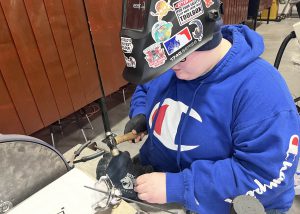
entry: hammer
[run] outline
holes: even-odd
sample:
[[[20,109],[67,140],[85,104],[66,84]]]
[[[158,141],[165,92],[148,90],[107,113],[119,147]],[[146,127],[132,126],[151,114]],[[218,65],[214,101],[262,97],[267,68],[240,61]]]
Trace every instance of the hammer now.
[[[112,133],[111,132],[107,132],[106,134],[106,138],[101,141],[107,144],[107,145],[110,149],[112,156],[116,156],[119,155],[119,151],[117,147],[118,144],[128,141],[134,140],[139,134],[134,134],[131,132],[128,133],[120,136],[116,136]]]

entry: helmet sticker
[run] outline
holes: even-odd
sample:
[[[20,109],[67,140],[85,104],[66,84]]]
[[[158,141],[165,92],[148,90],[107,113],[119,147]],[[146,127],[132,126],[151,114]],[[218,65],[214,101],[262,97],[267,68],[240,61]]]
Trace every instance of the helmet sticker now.
[[[141,3],[133,3],[132,7],[136,9],[145,9],[145,2]]]
[[[191,48],[197,44],[198,42],[199,41],[195,40],[193,41],[189,44],[186,46],[181,50],[177,53],[175,54],[177,55],[173,55],[170,59],[172,61],[176,60],[177,58],[186,52]]]
[[[173,6],[175,9],[175,13],[177,17],[180,26],[181,26],[200,16],[204,13],[204,11],[201,0],[179,0],[174,3]]]
[[[129,56],[131,57],[127,57],[124,55],[125,60],[126,64],[127,67],[131,67],[136,68],[136,61],[133,57]]]
[[[124,53],[132,53],[133,47],[132,40],[131,38],[121,37],[121,46]]]
[[[172,31],[173,24],[170,22],[162,21],[158,21],[160,22],[155,23],[152,28],[152,36],[155,42],[159,43],[165,41],[170,38]]]
[[[127,190],[130,189],[134,189],[134,185],[135,179],[134,175],[133,175],[129,173],[127,173],[125,177],[120,180],[121,183],[123,188]]]
[[[192,39],[190,32],[188,28],[189,27],[185,27],[185,28],[176,34],[170,39],[164,42],[163,44],[166,50],[168,55],[171,55],[183,47],[191,41]]]
[[[206,8],[208,8],[214,4],[213,0],[204,0]]]
[[[220,13],[220,8],[221,2],[214,0],[123,0],[120,38],[121,47],[124,55],[125,67],[123,71],[123,77],[129,82],[136,84],[142,84],[147,82],[168,70],[188,56],[193,52],[198,50],[214,38],[215,33],[215,29],[218,30],[219,24],[218,20],[222,18]]]
[[[168,0],[167,2],[164,0],[160,0],[156,2],[155,7],[156,13],[155,13],[151,11],[150,13],[152,16],[156,16],[158,17],[158,21],[162,20],[163,17],[167,15],[169,11],[174,11],[174,8],[170,5],[170,1],[172,0]]]
[[[196,26],[195,30],[192,33],[193,37],[199,41],[201,41],[203,37],[203,26],[202,22],[199,19],[195,19],[193,20],[188,24],[190,25],[195,24]]]
[[[149,67],[155,68],[160,66],[164,64],[167,59],[166,55],[165,54],[164,50],[161,46],[160,43],[155,43],[143,50],[143,53],[146,55],[145,58],[148,63]]]

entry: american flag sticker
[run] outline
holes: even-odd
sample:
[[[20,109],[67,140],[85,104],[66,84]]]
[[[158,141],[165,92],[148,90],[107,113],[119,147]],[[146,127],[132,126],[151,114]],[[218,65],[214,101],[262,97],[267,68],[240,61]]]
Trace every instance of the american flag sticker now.
[[[188,28],[189,27],[185,27],[185,28],[172,37],[168,40],[163,43],[163,44],[168,55],[172,55],[174,53],[179,50],[191,41],[192,39],[190,32]]]

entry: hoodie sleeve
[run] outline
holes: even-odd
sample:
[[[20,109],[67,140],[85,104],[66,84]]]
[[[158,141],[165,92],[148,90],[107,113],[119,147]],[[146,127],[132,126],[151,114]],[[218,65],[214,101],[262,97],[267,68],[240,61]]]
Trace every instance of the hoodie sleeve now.
[[[146,112],[146,106],[147,92],[149,88],[149,84],[146,84],[142,85],[138,85],[136,88],[131,100],[129,115],[130,119],[131,118],[139,114],[145,114]]]
[[[294,196],[293,191],[290,191],[294,184],[293,176],[298,164],[299,118],[298,112],[286,110],[273,115],[260,121],[250,124],[244,124],[235,128],[232,133],[234,146],[232,157],[226,159],[214,161],[210,160],[198,160],[193,162],[190,168],[178,173],[167,173],[167,201],[184,204],[186,208],[201,213],[224,213],[224,209],[228,210],[229,204],[224,200],[229,201],[239,195],[248,195],[257,197],[263,204],[266,208],[274,206],[274,202],[279,195],[287,191],[291,192],[290,197],[285,201],[281,201],[279,207],[288,209],[291,205],[290,201]]]

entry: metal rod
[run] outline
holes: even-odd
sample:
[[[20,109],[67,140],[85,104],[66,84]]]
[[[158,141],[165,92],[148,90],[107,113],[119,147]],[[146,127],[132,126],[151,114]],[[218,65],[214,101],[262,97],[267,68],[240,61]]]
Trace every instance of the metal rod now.
[[[99,106],[101,110],[102,115],[102,119],[105,131],[105,133],[110,132],[111,132],[110,124],[108,116],[108,112],[107,112],[105,95],[104,86],[103,88],[102,80],[99,69],[98,64],[98,62],[95,48],[92,34],[91,29],[90,23],[88,17],[87,9],[84,0],[82,0],[84,8],[84,11],[89,30],[89,34],[92,48],[93,54],[95,60],[97,73],[98,78],[100,86],[100,90],[102,95],[98,101]]]
[[[140,202],[135,200],[131,199],[121,196],[116,195],[113,197],[117,197],[122,199],[125,200],[136,203],[141,205],[146,206],[150,208],[156,209],[164,212],[173,214],[177,214],[177,212],[172,212],[162,208],[147,204],[147,203]],[[92,187],[86,186],[83,187],[96,191],[106,194],[108,194],[108,192],[97,189]]]

